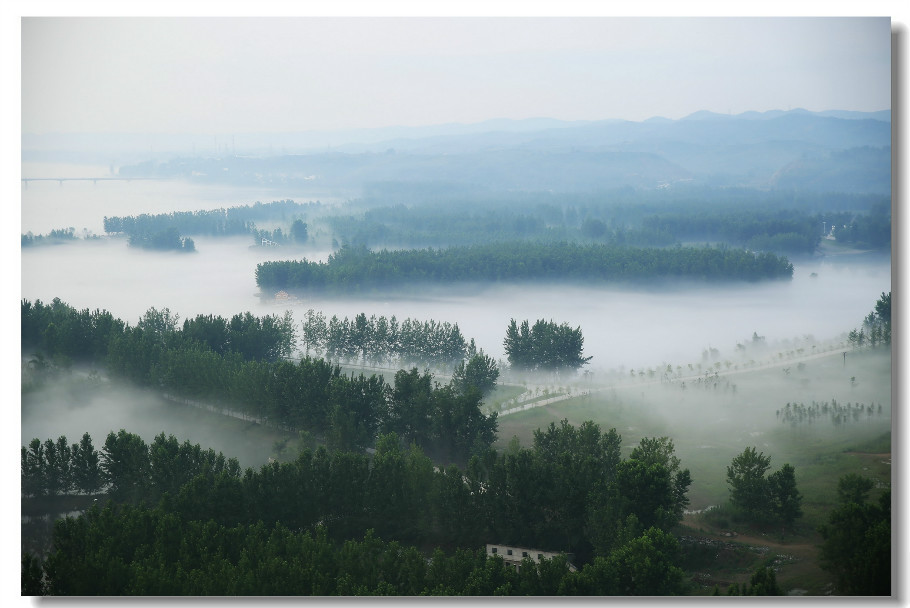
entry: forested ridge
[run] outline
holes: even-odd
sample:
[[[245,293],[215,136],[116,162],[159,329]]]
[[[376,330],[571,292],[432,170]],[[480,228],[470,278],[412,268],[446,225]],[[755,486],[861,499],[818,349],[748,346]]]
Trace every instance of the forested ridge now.
[[[767,253],[758,253],[720,247],[633,248],[563,242],[550,244],[525,241],[516,241],[440,249],[370,251],[361,247],[344,246],[329,257],[328,262],[294,261],[267,261],[256,266],[256,283],[264,289],[306,289],[354,292],[379,289],[411,284],[450,284],[455,282],[486,281],[501,282],[542,280],[563,282],[574,281],[598,282],[664,279],[685,279],[714,281],[735,280],[751,281],[792,277],[793,267],[786,258]]]
[[[443,190],[452,185],[464,187],[479,186],[498,191],[545,191],[574,193],[628,187],[653,190],[662,185],[675,189],[691,186],[720,190],[736,187],[822,195],[832,192],[872,192],[891,195],[890,151],[891,141],[890,115],[868,113],[860,120],[795,110],[723,117],[704,112],[677,120],[655,121],[596,121],[582,125],[535,125],[512,132],[510,127],[488,125],[489,131],[477,133],[475,125],[448,130],[454,137],[428,137],[438,131],[391,130],[357,136],[369,141],[337,148],[336,136],[322,138],[314,145],[311,133],[302,139],[289,134],[281,142],[297,152],[262,156],[220,154],[215,157],[187,157],[120,167],[121,176],[162,176],[199,182],[261,187],[267,184],[295,189],[316,184],[331,189],[351,188],[351,184],[403,182],[406,188]],[[331,150],[313,148],[331,145]]]

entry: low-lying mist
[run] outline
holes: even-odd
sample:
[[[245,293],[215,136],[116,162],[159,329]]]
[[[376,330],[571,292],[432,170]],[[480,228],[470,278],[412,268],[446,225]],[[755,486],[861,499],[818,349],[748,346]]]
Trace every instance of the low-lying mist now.
[[[305,191],[298,186],[280,187],[241,187],[224,184],[192,183],[177,180],[91,181],[54,181],[63,178],[118,178],[117,167],[85,164],[45,163],[24,162],[22,166],[22,178],[55,178],[48,181],[30,181],[23,185],[22,196],[21,233],[45,234],[54,229],[74,227],[79,235],[84,227],[95,234],[104,234],[103,217],[108,217],[225,208],[262,202],[291,199],[299,201],[320,200],[325,203],[346,199],[349,195],[336,192],[320,191],[310,188]]]
[[[798,482],[812,469],[827,466],[836,454],[855,448],[892,431],[891,358],[889,348],[867,351],[840,350],[817,354],[806,352],[799,358],[785,359],[753,367],[717,371],[681,378],[627,376],[604,385],[579,379],[572,398],[500,417],[498,446],[505,447],[514,436],[524,445],[530,445],[533,430],[564,418],[576,425],[591,419],[605,429],[614,428],[621,434],[626,455],[643,437],[670,436],[684,467],[691,468],[693,483],[690,492],[693,510],[722,502],[729,496],[724,474],[733,457],[751,445],[771,458],[774,471],[787,462],[796,467]],[[557,382],[556,392],[572,385]]]
[[[70,444],[78,442],[85,432],[89,432],[96,450],[101,450],[108,434],[123,429],[140,436],[148,444],[159,434],[174,435],[181,443],[185,440],[238,459],[242,467],[257,467],[267,462],[272,453],[272,443],[286,435],[249,422],[209,412],[203,409],[172,402],[157,394],[101,379],[91,379],[77,371],[56,377],[43,379],[40,387],[22,394],[21,415],[21,442],[26,446],[34,437],[42,441],[65,435]]]
[[[22,298],[47,302],[57,297],[77,308],[103,308],[132,324],[150,308],[168,308],[182,319],[206,313],[228,317],[247,310],[257,315],[280,314],[290,309],[296,321],[302,321],[308,308],[349,319],[359,314],[457,323],[463,335],[496,359],[505,358],[502,343],[509,320],[544,319],[581,327],[591,370],[623,370],[700,362],[704,351],[713,348],[728,352],[758,334],[770,344],[796,340],[831,340],[860,325],[882,292],[890,292],[890,259],[856,256],[797,262],[792,280],[751,283],[580,286],[536,284],[464,284],[352,298],[304,292],[289,300],[276,300],[260,291],[254,282],[257,263],[288,256],[280,249],[251,247],[252,238],[196,238],[197,253],[152,252],[130,248],[124,239],[113,239],[22,249]],[[319,259],[329,252],[313,250],[306,257]]]

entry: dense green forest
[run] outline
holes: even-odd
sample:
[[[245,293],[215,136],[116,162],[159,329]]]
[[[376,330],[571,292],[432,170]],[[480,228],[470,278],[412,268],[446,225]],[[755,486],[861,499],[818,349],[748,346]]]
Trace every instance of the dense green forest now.
[[[21,339],[23,350],[33,348],[50,357],[89,362],[104,363],[109,354],[112,343],[128,334],[161,346],[184,347],[201,346],[220,355],[237,354],[242,360],[262,360],[274,362],[290,356],[296,341],[296,331],[292,317],[288,311],[281,317],[274,315],[257,317],[248,312],[234,315],[231,319],[210,315],[199,315],[180,324],[178,316],[166,308],[159,310],[151,308],[141,317],[134,328],[105,310],[76,309],[56,298],[50,304],[21,300]]]
[[[621,436],[589,422],[576,428],[564,421],[536,433],[533,447],[502,454],[489,450],[472,458],[464,471],[453,465],[437,469],[416,445],[407,450],[395,433],[382,436],[372,457],[343,451],[305,450],[292,462],[270,464],[240,472],[234,461],[160,434],[150,446],[127,431],[109,434],[96,466],[113,503],[55,523],[53,549],[45,561],[26,554],[31,569],[44,567],[46,592],[63,595],[154,594],[490,594],[668,594],[684,592],[678,542],[669,532],[681,519],[690,480],[666,438],[643,440],[626,459],[620,456]],[[579,571],[571,573],[564,558],[514,570],[474,549],[489,542],[550,549],[571,555]],[[23,448],[23,484],[26,476],[31,449]],[[436,548],[429,563],[416,548]],[[441,580],[437,577],[450,568],[457,569]]]
[[[740,249],[679,247],[667,249],[618,247],[561,242],[549,244],[525,241],[439,249],[369,251],[364,248],[345,246],[330,256],[327,262],[295,261],[267,261],[256,266],[256,284],[265,289],[298,289],[358,292],[408,285],[432,285],[479,281],[508,282],[545,280],[562,282],[575,281],[595,282],[682,279],[717,281],[751,281],[792,277],[793,268],[787,259],[768,253],[757,254]]]
[[[26,501],[73,495],[103,499],[79,516],[56,520],[49,552],[22,554],[22,593],[64,595],[491,595],[659,595],[692,593],[682,571],[702,550],[674,535],[687,506],[691,478],[669,437],[645,437],[626,453],[620,434],[589,421],[574,427],[566,420],[535,431],[529,448],[514,442],[501,452],[491,449],[497,418],[479,415],[479,386],[467,381],[467,365],[448,386],[434,385],[430,374],[400,369],[392,386],[375,377],[348,378],[324,361],[306,359],[298,365],[278,359],[282,351],[241,346],[247,333],[273,345],[293,330],[278,317],[266,317],[276,329],[263,338],[264,321],[246,313],[231,320],[204,316],[183,323],[168,311],[150,310],[134,328],[103,311],[78,311],[57,300],[50,304],[22,302],[23,348],[38,346],[58,365],[70,360],[113,362],[119,340],[135,340],[145,347],[132,352],[136,382],[158,388],[179,372],[164,353],[203,352],[240,365],[257,365],[260,373],[243,379],[261,397],[282,377],[286,391],[308,396],[326,389],[331,395],[325,447],[303,447],[294,459],[242,470],[236,460],[161,433],[150,444],[126,430],[109,433],[100,451],[86,432],[80,442],[36,438],[21,449],[22,494]],[[848,475],[838,486],[838,504],[822,528],[822,565],[836,575],[843,592],[875,595],[890,593],[890,493],[870,502],[871,480]],[[801,514],[801,497],[792,465],[770,473],[770,458],[750,446],[727,467],[731,509],[742,524],[789,528]],[[525,560],[519,570],[478,548],[490,543],[564,554],[554,559]],[[762,566],[744,585],[730,585],[728,594],[780,594],[772,568]],[[385,406],[374,426],[359,424],[372,414],[361,409],[374,397]],[[890,319],[890,296],[884,293],[873,311],[875,319]],[[188,360],[182,381],[209,375]],[[33,363],[40,368],[45,356],[36,352]]]
[[[480,410],[483,387],[465,382],[470,378],[482,379],[476,374],[457,374],[447,386],[436,383],[428,372],[398,370],[391,385],[380,376],[344,375],[339,367],[321,359],[305,358],[296,363],[286,359],[295,341],[294,325],[289,315],[258,318],[248,313],[235,315],[232,319],[201,315],[183,322],[183,330],[177,329],[178,319],[167,310],[150,309],[134,328],[104,311],[76,310],[55,298],[51,305],[22,301],[22,349],[36,348],[43,354],[33,359],[35,368],[46,367],[45,354],[53,361],[78,360],[100,364],[114,377],[163,392],[176,398],[214,404],[278,428],[316,433],[334,447],[355,450],[371,448],[378,432],[396,432],[408,442],[412,441],[443,462],[466,462],[470,455],[488,448],[496,438],[496,413],[486,417]]]
[[[161,433],[149,444],[125,430],[109,434],[100,453],[87,434],[68,451],[65,437],[43,442],[36,438],[22,450],[22,485],[37,494],[105,491],[107,503],[56,521],[48,554],[23,553],[21,593],[61,595],[667,595],[688,593],[682,569],[699,550],[680,542],[672,532],[682,518],[691,479],[668,438],[645,438],[623,458],[620,435],[588,421],[575,428],[565,420],[535,432],[532,446],[473,456],[464,471],[453,465],[439,469],[416,445],[407,450],[395,433],[381,436],[374,455],[306,448],[292,461],[241,471],[235,460]],[[837,507],[821,530],[823,565],[839,575],[843,590],[861,595],[890,593],[890,492],[884,492],[876,503],[868,501],[871,480],[850,474],[839,481]],[[765,478],[769,459],[749,448],[728,467],[732,503],[789,497],[799,499],[789,464]],[[490,543],[561,553],[553,559],[524,559],[518,570],[478,548]],[[728,594],[781,595],[771,567],[760,567],[748,584],[730,586]],[[784,499],[753,515],[757,518],[798,516]],[[860,556],[853,552],[856,542],[867,548]]]

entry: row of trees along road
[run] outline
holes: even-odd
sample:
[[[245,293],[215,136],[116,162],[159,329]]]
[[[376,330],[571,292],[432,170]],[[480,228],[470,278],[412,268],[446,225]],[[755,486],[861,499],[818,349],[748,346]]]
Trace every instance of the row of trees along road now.
[[[109,594],[258,593],[279,594],[350,593],[364,585],[365,592],[394,593],[434,592],[448,594],[481,592],[652,595],[684,592],[678,542],[669,531],[681,520],[691,479],[674,454],[673,442],[667,438],[646,438],[624,459],[620,435],[588,421],[576,428],[564,421],[535,432],[531,448],[511,447],[502,454],[490,449],[471,458],[465,470],[455,465],[439,468],[414,444],[408,450],[396,434],[381,435],[374,455],[322,449],[302,451],[293,462],[269,464],[242,472],[235,466],[194,465],[193,450],[162,434],[150,446],[123,430],[112,439],[124,452],[117,465],[104,468],[114,505],[56,522],[52,550],[46,562],[28,554],[23,561],[23,580],[38,586],[34,572],[44,572],[49,593],[84,595]],[[349,540],[371,538],[368,529],[386,541],[399,543],[392,555],[405,556],[409,546],[475,549],[491,542],[573,553],[581,574],[570,576],[563,560],[526,569],[543,580],[534,586],[472,586],[471,578],[503,565],[499,559],[480,558],[480,571],[462,565],[441,585],[421,586],[429,572],[444,568],[415,555],[413,576],[398,578],[400,559],[384,559],[382,550],[371,551],[337,571],[329,566],[346,555]],[[303,550],[300,543],[308,538],[327,539],[318,551]],[[373,572],[392,587],[376,587],[361,575]],[[328,566],[322,586],[314,586],[313,571]],[[118,506],[126,503],[158,504],[154,510]],[[359,585],[340,584],[346,574]]]

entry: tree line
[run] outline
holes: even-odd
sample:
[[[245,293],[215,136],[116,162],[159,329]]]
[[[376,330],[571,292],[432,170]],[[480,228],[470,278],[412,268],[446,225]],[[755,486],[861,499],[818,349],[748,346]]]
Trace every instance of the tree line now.
[[[291,200],[282,200],[269,203],[256,202],[255,204],[208,210],[202,210],[156,214],[141,214],[137,216],[116,216],[103,218],[103,225],[106,233],[153,234],[173,228],[184,234],[216,236],[244,235],[250,234],[255,227],[255,221],[298,219],[311,209],[320,207],[320,203],[297,203]]]
[[[858,402],[854,404],[850,401],[845,405],[839,404],[835,398],[830,401],[819,402],[814,400],[808,406],[803,403],[787,402],[784,408],[776,410],[776,417],[782,422],[790,425],[795,428],[799,424],[807,423],[811,425],[815,421],[828,417],[835,427],[847,424],[852,419],[855,423],[861,419],[870,419],[876,411],[878,416],[882,416],[882,407],[880,402],[875,409],[875,404],[871,403],[867,406]]]
[[[75,228],[69,227],[70,228],[53,229],[46,235],[35,235],[30,231],[21,235],[21,247],[26,247],[43,245],[58,244],[68,242],[72,242],[78,239],[75,234]],[[100,238],[92,235],[87,231],[84,231],[84,238],[87,240]]]
[[[307,242],[309,237],[307,224],[298,218],[293,221],[288,231],[282,231],[281,227],[274,228],[273,230],[261,229],[251,226],[250,231],[254,241],[254,245],[261,246],[270,246],[290,244],[302,244]]]
[[[307,224],[299,217],[311,204],[300,204],[287,200],[264,204],[258,202],[254,205],[219,209],[119,217],[103,217],[104,231],[109,234],[126,234],[130,246],[160,250],[195,251],[195,242],[187,234],[215,236],[251,235],[257,246],[265,242],[276,245],[308,242]],[[257,228],[253,220],[288,219],[290,213],[293,220],[286,233],[280,227],[270,230]],[[27,241],[23,234],[23,245]]]
[[[665,527],[677,520],[687,501],[688,471],[680,469],[669,438],[644,438],[625,460],[620,455],[620,439],[612,429],[605,434],[591,421],[574,428],[564,422],[535,432],[532,448],[511,447],[504,453],[475,457],[464,472],[454,466],[436,470],[418,448],[404,449],[395,435],[383,437],[372,460],[364,454],[305,450],[291,463],[272,463],[241,473],[235,465],[212,466],[207,451],[160,434],[150,447],[127,431],[109,435],[107,443],[124,452],[126,466],[112,467],[111,488],[130,488],[133,493],[116,492],[108,504],[55,522],[52,548],[46,558],[25,552],[22,557],[22,594],[27,595],[662,595],[686,593],[678,540]],[[822,527],[821,566],[837,575],[838,592],[851,595],[888,595],[891,591],[890,544],[890,489],[869,501],[872,480],[852,473],[838,480],[837,506]],[[507,566],[501,557],[476,548],[492,540],[496,543],[564,552],[554,559],[524,559],[519,570]],[[748,585],[732,585],[727,595],[781,595],[772,569],[763,566],[754,573]],[[570,545],[579,515],[597,543],[587,555]],[[551,492],[534,491],[533,473],[544,473],[558,484]],[[545,528],[563,526],[553,532],[560,545],[540,545]],[[494,509],[497,519],[477,519],[476,515]],[[552,497],[564,488],[573,489],[562,501]],[[522,528],[531,519],[537,528]],[[569,569],[569,555],[577,569]]]
[[[334,360],[378,365],[429,366],[439,369],[452,367],[478,353],[473,340],[467,343],[457,324],[432,320],[423,321],[407,318],[399,322],[396,316],[386,317],[359,313],[352,319],[346,317],[339,319],[335,314],[327,321],[325,314],[309,309],[306,314],[301,334],[305,354],[312,352],[317,356],[326,356]]]
[[[256,421],[290,431],[306,430],[323,437],[330,446],[354,450],[363,450],[372,446],[380,430],[399,432],[444,462],[464,462],[473,452],[493,444],[498,424],[495,413],[489,416],[481,414],[482,394],[471,386],[459,391],[454,382],[443,386],[434,383],[428,372],[398,370],[391,385],[378,375],[342,374],[340,367],[321,359],[305,358],[296,363],[289,361],[244,361],[233,353],[223,356],[199,347],[169,348],[127,331],[122,338],[113,343],[107,366],[112,374],[183,398],[218,405],[243,414]]]
[[[859,330],[853,328],[848,334],[848,340],[853,348],[861,348],[867,345],[873,348],[880,346],[891,346],[891,291],[886,294],[883,292],[870,313],[864,318],[863,323]]]
[[[682,571],[675,564],[679,543],[671,536],[653,528],[605,557],[599,557],[579,570],[571,571],[565,555],[535,562],[527,557],[517,570],[498,556],[487,556],[484,549],[457,549],[448,554],[437,548],[429,559],[415,546],[384,540],[370,530],[361,538],[340,543],[326,537],[323,527],[312,531],[291,530],[280,523],[270,529],[262,524],[229,527],[209,521],[184,519],[159,507],[94,507],[78,520],[61,520],[53,533],[59,547],[44,563],[30,554],[23,555],[22,594],[66,596],[545,596],[666,595],[683,593]],[[91,555],[80,552],[79,547],[92,547]]]
[[[22,301],[22,347],[37,346],[55,358],[78,359],[103,363],[111,375],[183,400],[200,401],[238,412],[259,422],[294,431],[304,430],[320,434],[334,447],[361,451],[373,445],[378,432],[397,432],[408,441],[414,441],[442,462],[466,462],[470,455],[493,445],[498,424],[496,414],[486,416],[480,411],[483,388],[470,384],[485,361],[468,361],[447,385],[436,384],[429,372],[399,370],[391,385],[380,376],[344,375],[339,367],[321,359],[305,358],[296,363],[285,359],[294,343],[294,327],[288,312],[283,319],[271,315],[260,319],[248,313],[227,319],[201,315],[177,328],[178,318],[167,310],[150,309],[134,328],[104,312],[77,311],[57,299],[49,306]]]
[[[655,595],[684,592],[678,545],[670,530],[681,520],[690,479],[668,438],[645,438],[623,459],[620,435],[588,421],[576,428],[564,421],[536,431],[530,448],[512,447],[502,454],[490,449],[472,457],[465,470],[453,465],[439,469],[414,443],[408,449],[397,434],[381,435],[374,454],[304,449],[293,462],[275,462],[241,472],[229,462],[218,468],[191,447],[161,433],[149,447],[127,431],[109,435],[114,456],[104,467],[113,503],[55,523],[53,548],[46,560],[24,555],[23,584],[40,587],[42,571],[47,592],[60,595],[139,594],[336,594],[368,593],[415,594],[529,593]],[[572,554],[579,571],[571,574],[564,559],[525,564],[519,572],[506,570],[500,558],[487,558],[476,548],[492,542]],[[374,545],[336,570],[332,566],[350,552],[349,543],[362,538]],[[425,584],[431,571],[444,572],[443,550],[453,573]],[[323,538],[319,551],[303,551],[300,544]],[[437,547],[429,561],[413,547]],[[395,544],[390,555],[381,548],[378,537]],[[492,587],[480,583],[493,573],[501,581]],[[312,587],[313,580],[322,580],[325,586]],[[351,579],[342,586],[337,577]],[[392,586],[375,587],[380,580]]]
[[[732,189],[689,189],[679,192],[662,192],[659,196],[625,188],[592,194],[562,193],[558,201],[543,193],[525,193],[517,200],[503,193],[479,192],[459,192],[448,197],[432,191],[409,192],[399,185],[387,185],[370,189],[379,193],[353,202],[354,214],[332,216],[326,219],[338,242],[370,248],[387,247],[405,248],[473,245],[497,241],[531,240],[549,242],[590,240],[615,246],[664,247],[691,240],[707,240],[758,251],[802,255],[813,253],[823,235],[823,224],[849,227],[837,236],[846,243],[860,235],[864,242],[884,245],[882,226],[890,232],[890,217],[883,217],[879,209],[886,204],[877,197],[860,197],[842,194],[779,193]],[[439,197],[452,204],[440,204]]]
[[[478,244],[494,241],[513,241],[519,239],[528,239],[552,241],[564,240],[570,235],[565,227],[550,225],[532,209],[531,213],[488,206],[474,209],[461,206],[457,209],[399,205],[368,209],[361,214],[336,215],[325,218],[337,241],[357,246],[392,246],[405,247],[448,246]]]
[[[155,250],[170,250],[184,252],[195,252],[195,242],[189,237],[182,237],[177,228],[171,226],[162,230],[154,232],[133,232],[129,234],[128,241],[129,246]]]
[[[60,357],[88,362],[105,362],[115,341],[122,340],[125,336],[175,348],[197,345],[220,355],[236,354],[245,360],[262,360],[274,362],[290,356],[296,344],[296,329],[290,311],[281,316],[273,315],[257,317],[248,312],[239,313],[228,319],[220,316],[200,315],[179,323],[179,317],[166,308],[161,310],[151,307],[133,328],[106,310],[76,309],[55,297],[51,302],[21,300],[21,340],[23,349],[34,348],[53,357]]]
[[[45,496],[53,496],[75,492],[89,494],[97,493],[103,487],[103,476],[101,460],[98,451],[94,448],[90,435],[85,433],[80,442],[69,445],[64,434],[55,441],[49,438],[43,442],[35,437],[28,445],[21,448],[21,492],[24,497]]]
[[[754,253],[739,249],[679,247],[666,249],[617,247],[564,242],[552,243],[517,241],[441,249],[381,251],[345,246],[331,255],[325,263],[302,260],[270,261],[258,264],[256,270],[256,284],[263,289],[301,289],[335,291],[368,291],[405,285],[438,284],[475,281],[531,281],[535,280],[603,282],[660,279],[683,279],[717,281],[744,280],[751,281],[792,277],[793,267],[786,258],[767,253]]]
[[[713,209],[658,213],[642,218],[642,229],[658,233],[665,232],[677,239],[701,239],[724,242],[754,250],[781,252],[793,254],[810,254],[814,252],[823,235],[822,214],[811,215],[797,210],[738,209],[721,212]]]
[[[35,438],[21,448],[21,492],[24,497],[56,496],[70,494],[94,494],[105,492],[115,501],[158,501],[167,491],[175,495],[182,486],[198,475],[218,475],[223,473],[238,479],[242,470],[236,458],[226,458],[222,453],[185,442],[181,443],[172,435],[166,436],[161,432],[149,446],[138,436],[121,429],[118,433],[110,432],[107,436],[101,450],[96,450],[89,432],[84,433],[79,443],[68,445],[66,436],[62,435],[56,440]]]
[[[831,222],[835,225],[834,235],[837,241],[863,248],[881,249],[890,247],[891,241],[891,200],[880,202],[872,206],[867,213],[857,214],[839,218],[837,222]]]

